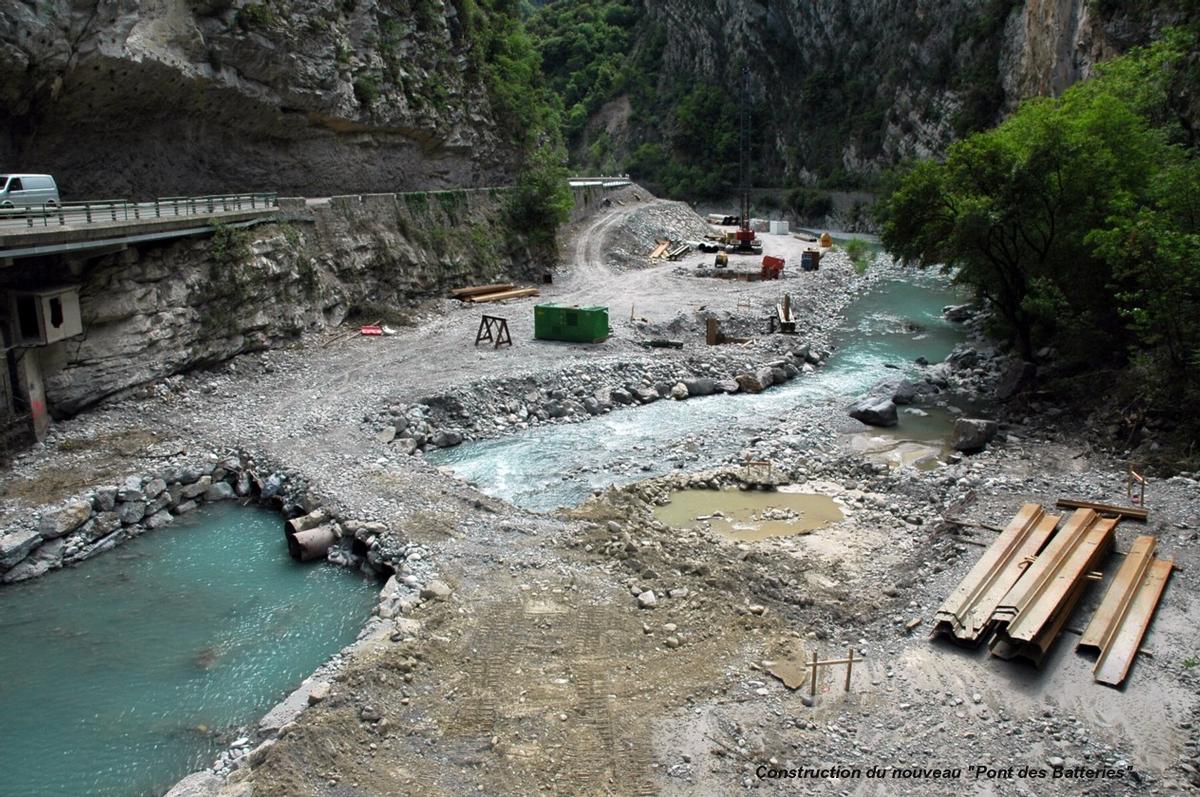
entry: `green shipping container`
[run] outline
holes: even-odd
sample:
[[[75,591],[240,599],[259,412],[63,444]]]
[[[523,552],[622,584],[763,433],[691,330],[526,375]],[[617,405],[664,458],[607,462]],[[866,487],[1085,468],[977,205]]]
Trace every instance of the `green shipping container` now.
[[[608,308],[596,306],[583,307],[548,304],[535,305],[535,339],[589,343],[597,343],[605,340],[609,335]]]

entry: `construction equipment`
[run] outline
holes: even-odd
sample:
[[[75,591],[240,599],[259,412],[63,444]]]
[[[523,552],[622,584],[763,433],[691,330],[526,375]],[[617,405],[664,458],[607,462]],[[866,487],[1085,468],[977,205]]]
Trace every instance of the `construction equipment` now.
[[[1059,498],[1056,502],[1057,508],[1086,509],[1091,509],[1103,515],[1111,515],[1126,519],[1126,518],[1142,522],[1146,522],[1148,518],[1148,511],[1143,507],[1130,507],[1075,499]]]
[[[451,290],[451,295],[463,302],[484,303],[514,298],[520,298],[539,295],[538,289],[530,287],[526,288],[519,288],[513,283],[498,283],[486,285],[461,287]]]
[[[470,286],[452,289],[450,294],[454,297],[464,301],[470,297],[475,296],[501,292],[515,289],[516,285],[512,283],[499,283],[479,286]]]
[[[1026,503],[936,613],[933,635],[950,635],[959,643],[977,644],[990,633],[993,614],[1001,601],[1020,577],[1031,558],[1037,555],[1054,531],[1060,517],[1046,515],[1041,505]]]
[[[652,259],[665,259],[674,261],[679,259],[691,249],[691,243],[669,240],[664,241],[660,240],[648,256]]]
[[[706,218],[709,224],[725,226],[730,225],[735,225],[740,223],[740,217],[733,215],[726,215],[710,213]]]
[[[715,268],[726,268],[728,265],[728,254],[724,252],[718,252],[716,255],[714,265]]]
[[[786,334],[796,334],[796,322],[791,311],[791,304],[790,295],[785,294],[782,303],[776,306],[778,320],[778,324],[780,332]]]
[[[1091,509],[1078,509],[1023,573],[992,615],[998,632],[989,646],[994,655],[1007,659],[1023,657],[1039,666],[1092,580],[1091,573],[1101,566],[1111,549],[1117,519],[1102,519]]]
[[[552,340],[582,343],[599,343],[607,339],[610,334],[608,308],[599,306],[572,306],[549,304],[535,305],[534,318],[535,338],[541,340]]]
[[[510,299],[530,297],[539,295],[538,289],[534,288],[522,288],[468,297],[466,301],[473,303],[486,303]]]
[[[807,272],[812,272],[819,269],[821,252],[817,250],[805,250],[801,256],[801,270]]]
[[[1140,507],[1145,507],[1145,500],[1146,478],[1130,467],[1127,488],[1127,495],[1130,504],[1134,504]]]
[[[751,160],[750,73],[748,67],[743,67],[742,78],[742,92],[739,101],[740,127],[739,153],[740,157],[740,209],[739,228],[733,235],[732,245],[735,251],[759,254],[762,250],[762,245],[751,226],[750,218]]]
[[[1155,537],[1139,535],[1112,581],[1100,605],[1085,630],[1067,629],[1066,623],[1092,582],[1103,580],[1102,567],[1114,543],[1116,525],[1127,517],[1138,517],[1136,509],[1059,498],[1058,506],[1082,504],[1059,529],[1059,517],[1047,515],[1039,504],[1025,504],[937,613],[933,635],[946,634],[961,642],[975,644],[990,637],[991,654],[1007,659],[1023,656],[1039,666],[1062,630],[1082,635],[1076,649],[1097,651],[1098,657],[1094,670],[1096,682],[1117,686],[1124,681],[1159,602],[1174,565],[1173,561],[1154,559]]]
[[[779,279],[783,271],[785,263],[784,259],[772,256],[764,256],[762,262],[761,273],[762,279],[767,280]]]

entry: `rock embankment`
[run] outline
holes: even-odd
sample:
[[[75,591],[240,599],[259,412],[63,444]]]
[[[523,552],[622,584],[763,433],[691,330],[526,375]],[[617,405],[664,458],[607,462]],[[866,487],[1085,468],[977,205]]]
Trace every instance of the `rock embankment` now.
[[[119,483],[101,485],[47,507],[0,530],[0,583],[9,584],[27,580],[61,568],[75,565],[145,533],[166,527],[203,505],[235,499],[259,502],[279,510],[286,516],[302,515],[316,508],[316,499],[310,494],[303,479],[293,478],[283,471],[262,468],[255,458],[242,451],[220,456],[213,453],[202,459],[171,463],[152,473],[132,474]],[[377,574],[391,574],[411,551],[396,535],[390,535],[386,523],[340,518],[334,510],[321,510],[333,537],[327,551],[320,552],[333,563]]]
[[[514,136],[503,129],[475,54],[482,45],[475,36],[495,23],[492,12],[472,5],[468,23],[455,3],[331,3],[314,0],[263,2],[79,3],[49,0],[38,4],[5,3],[0,20],[0,161],[55,173],[65,199],[195,195],[257,189],[324,197],[349,191],[387,191],[399,186],[431,188],[505,184],[515,162]]]
[[[758,393],[812,371],[823,365],[830,352],[800,343],[778,358],[756,365],[733,355],[718,354],[685,362],[607,362],[564,368],[552,373],[505,380],[480,380],[452,393],[430,397],[411,405],[397,404],[364,419],[364,428],[381,442],[394,445],[407,454],[456,446],[465,441],[489,438],[543,424],[575,422],[622,409],[629,409],[660,401],[679,401],[717,394]]]

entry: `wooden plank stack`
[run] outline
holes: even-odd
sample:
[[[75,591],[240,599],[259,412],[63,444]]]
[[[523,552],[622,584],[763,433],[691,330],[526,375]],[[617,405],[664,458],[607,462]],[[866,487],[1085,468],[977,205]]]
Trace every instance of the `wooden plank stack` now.
[[[479,286],[468,286],[451,290],[451,295],[461,301],[473,303],[485,303],[540,295],[538,289],[530,287],[524,288],[518,288],[514,283],[499,283]]]

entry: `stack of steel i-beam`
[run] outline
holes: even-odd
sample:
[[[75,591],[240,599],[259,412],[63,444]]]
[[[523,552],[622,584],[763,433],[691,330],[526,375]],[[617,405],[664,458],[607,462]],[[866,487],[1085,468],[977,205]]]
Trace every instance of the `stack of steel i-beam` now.
[[[1101,571],[1114,545],[1116,525],[1124,518],[1145,519],[1145,511],[1063,500],[1058,505],[1079,506],[1059,529],[1060,516],[1048,515],[1039,504],[1025,503],[938,611],[932,635],[949,637],[961,644],[976,645],[986,640],[993,655],[1007,659],[1023,657],[1040,666],[1092,582],[1103,579]],[[1174,565],[1170,560],[1154,560],[1155,538],[1143,535],[1137,538],[1077,646],[1081,650],[1095,650],[1099,655],[1094,671],[1097,682],[1118,686],[1126,677]],[[1100,511],[1115,516],[1102,518]]]

